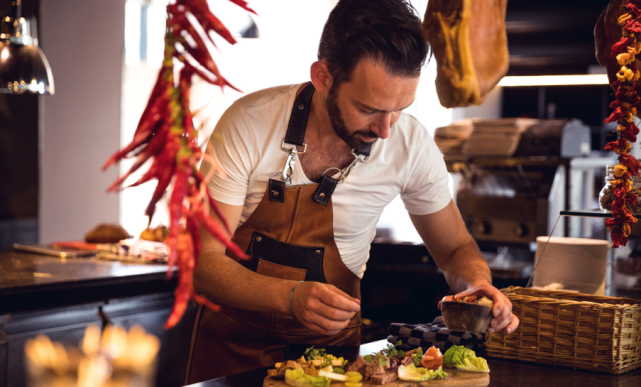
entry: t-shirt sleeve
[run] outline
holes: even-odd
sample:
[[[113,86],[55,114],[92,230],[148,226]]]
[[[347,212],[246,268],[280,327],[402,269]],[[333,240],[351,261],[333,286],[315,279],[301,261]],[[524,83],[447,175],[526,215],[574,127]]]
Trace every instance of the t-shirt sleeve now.
[[[408,212],[413,215],[425,215],[437,212],[446,207],[451,200],[451,194],[449,190],[449,177],[443,156],[432,138],[427,131],[419,122],[414,123],[419,127],[414,128],[414,135],[410,146],[408,172],[405,185],[401,197]]]
[[[206,153],[210,156],[213,149],[213,156],[223,173],[216,172],[208,183],[209,190],[215,200],[226,204],[240,206],[244,205],[250,176],[254,168],[254,163],[258,159],[257,150],[257,142],[253,126],[244,109],[237,104],[233,104],[222,116],[218,122],[210,138]],[[210,170],[211,164],[204,158],[201,169],[204,176]]]

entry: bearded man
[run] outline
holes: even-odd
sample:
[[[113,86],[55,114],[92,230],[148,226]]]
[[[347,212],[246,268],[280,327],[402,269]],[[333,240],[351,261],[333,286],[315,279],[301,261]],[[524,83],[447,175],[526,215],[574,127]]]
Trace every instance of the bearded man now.
[[[214,176],[208,186],[232,229],[234,242],[252,258],[240,260],[211,238],[206,239],[193,282],[198,292],[223,307],[218,313],[201,307],[196,323],[188,373],[188,384],[283,362],[287,346],[303,343],[318,346],[356,346],[360,344],[360,285],[378,220],[385,206],[400,194],[415,227],[454,291],[489,297],[494,303],[490,333],[504,329],[511,334],[520,322],[511,312],[511,302],[491,285],[491,272],[464,224],[448,190],[448,175],[442,156],[426,129],[413,117],[402,112],[414,102],[421,70],[429,53],[416,12],[406,0],[341,0],[330,14],[321,38],[317,61],[311,65],[311,82],[262,90],[239,99],[222,116],[211,139],[216,158],[226,176]]]

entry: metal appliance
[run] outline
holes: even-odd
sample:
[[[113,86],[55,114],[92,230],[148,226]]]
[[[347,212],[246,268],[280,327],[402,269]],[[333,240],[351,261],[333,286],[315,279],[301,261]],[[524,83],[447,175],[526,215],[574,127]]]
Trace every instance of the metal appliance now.
[[[445,159],[450,172],[460,173],[462,179],[456,194],[457,205],[468,228],[482,250],[493,250],[503,246],[522,247],[534,258],[530,244],[535,243],[537,236],[549,236],[559,216],[559,211],[568,209],[570,198],[570,175],[569,170],[572,159],[590,152],[590,128],[576,120],[542,120],[529,127],[522,135],[515,153],[511,156],[492,156],[446,155]],[[567,226],[561,218],[554,231],[554,235],[563,236],[568,234]]]

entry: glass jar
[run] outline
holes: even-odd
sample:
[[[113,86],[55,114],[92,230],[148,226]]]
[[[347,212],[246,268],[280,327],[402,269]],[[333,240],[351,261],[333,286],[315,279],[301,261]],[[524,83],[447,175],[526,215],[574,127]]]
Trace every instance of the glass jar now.
[[[614,165],[606,165],[606,171],[605,184],[599,195],[599,207],[603,212],[610,213],[612,204],[615,198],[614,194],[615,186],[610,185],[610,181],[616,179],[614,172]],[[641,214],[641,176],[632,176],[632,190],[637,196],[638,202],[632,209],[635,214]]]

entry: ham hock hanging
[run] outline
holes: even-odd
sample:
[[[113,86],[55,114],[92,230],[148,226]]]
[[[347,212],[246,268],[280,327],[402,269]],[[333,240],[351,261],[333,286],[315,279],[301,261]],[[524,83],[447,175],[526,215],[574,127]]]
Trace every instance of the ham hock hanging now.
[[[440,103],[447,108],[482,104],[491,90],[507,72],[509,64],[509,58],[505,25],[505,16],[508,0],[429,0],[423,24],[423,31],[426,41],[430,43],[437,62],[437,71],[436,86]]]

